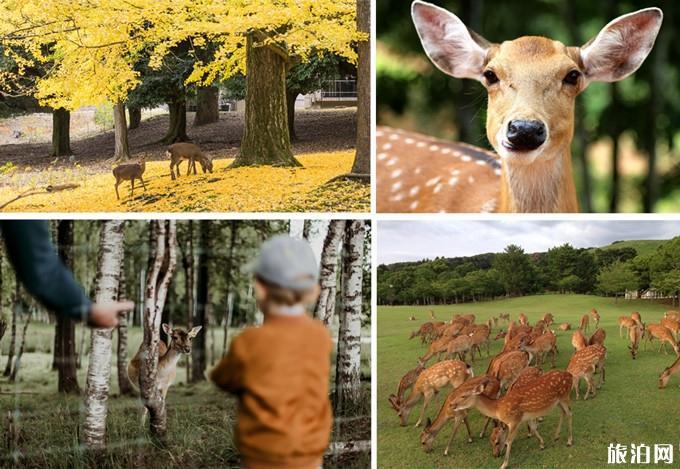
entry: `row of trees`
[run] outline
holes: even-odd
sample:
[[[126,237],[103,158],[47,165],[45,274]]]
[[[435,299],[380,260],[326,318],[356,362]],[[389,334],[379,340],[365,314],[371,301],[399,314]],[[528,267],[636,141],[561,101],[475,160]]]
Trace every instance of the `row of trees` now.
[[[137,5],[123,0],[89,2],[83,6],[67,0],[14,0],[0,5],[0,96],[31,95],[54,110],[53,154],[69,154],[69,112],[82,106],[113,103],[116,159],[128,158],[126,106],[130,112],[130,128],[139,126],[140,108],[167,102],[170,112],[170,125],[163,142],[186,141],[186,103],[189,96],[196,95],[198,106],[196,125],[217,120],[217,86],[223,86],[237,94],[243,89],[246,101],[244,134],[235,166],[266,164],[297,166],[290,143],[294,135],[294,99],[337,71],[344,64],[358,67],[357,153],[353,173],[369,174],[370,94],[370,0],[319,1],[309,5],[292,2],[261,2],[237,1],[218,4],[167,0]]]
[[[567,244],[550,249],[546,252],[529,254],[517,245],[508,245],[502,253],[456,258],[439,258],[415,262],[378,266],[378,300],[380,304],[427,304],[461,302],[492,299],[502,296],[516,296],[546,292],[572,293],[593,293],[616,296],[631,290],[640,292],[652,288],[665,296],[673,297],[677,301],[680,294],[680,236],[663,243],[655,252],[639,255],[635,248],[614,246],[603,249],[579,249]]]
[[[24,336],[29,321],[54,323],[54,368],[58,374],[57,392],[85,395],[85,416],[82,435],[83,442],[90,448],[102,448],[106,441],[106,423],[112,363],[118,364],[118,383],[121,395],[133,395],[126,369],[129,359],[127,334],[130,326],[143,326],[143,346],[147,353],[141,369],[141,396],[150,416],[151,434],[162,439],[167,430],[164,398],[154,384],[157,371],[159,340],[168,341],[161,329],[162,322],[188,328],[199,324],[205,327],[194,341],[192,351],[186,362],[187,382],[205,381],[208,353],[207,336],[212,334],[211,347],[215,349],[214,330],[223,327],[224,337],[220,354],[226,353],[230,328],[256,324],[262,320],[253,300],[250,274],[243,267],[256,255],[263,240],[277,233],[295,231],[289,221],[202,220],[198,221],[81,221],[65,220],[52,223],[59,254],[97,303],[126,298],[136,299],[136,310],[123,318],[116,330],[96,329],[91,331],[86,383],[83,391],[78,381],[77,370],[85,347],[83,341],[77,345],[75,323],[68,319],[53,319],[35,304],[22,314],[21,307],[26,301],[5,261],[0,264],[0,305],[12,307],[11,319],[0,316],[0,341],[6,329],[11,329],[8,361],[9,375],[18,368],[23,349],[16,353],[18,321],[24,316]],[[351,411],[361,395],[361,327],[370,313],[370,226],[364,221],[333,220],[329,222],[306,220],[299,234],[315,245],[322,245],[320,256],[322,296],[314,311],[315,316],[337,331],[338,345],[334,396],[336,412]],[[114,336],[118,347],[113,348]]]

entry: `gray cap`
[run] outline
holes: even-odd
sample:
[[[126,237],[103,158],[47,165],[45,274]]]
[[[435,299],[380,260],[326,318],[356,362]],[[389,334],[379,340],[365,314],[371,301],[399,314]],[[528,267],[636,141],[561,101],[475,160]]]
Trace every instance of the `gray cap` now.
[[[302,291],[310,289],[319,281],[319,265],[310,245],[306,241],[293,238],[287,235],[277,235],[263,243],[258,257],[252,265],[251,270],[255,275],[270,283],[293,290]]]

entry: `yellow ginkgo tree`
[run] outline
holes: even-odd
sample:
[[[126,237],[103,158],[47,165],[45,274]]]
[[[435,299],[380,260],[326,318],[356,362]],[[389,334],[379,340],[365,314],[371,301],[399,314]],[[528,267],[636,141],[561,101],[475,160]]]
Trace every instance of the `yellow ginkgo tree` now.
[[[234,166],[263,164],[298,165],[293,156],[288,135],[285,92],[286,67],[292,57],[305,61],[313,53],[331,52],[355,63],[357,42],[367,41],[367,34],[356,32],[356,0],[1,0],[0,5],[0,50],[15,61],[19,70],[31,66],[33,61],[52,64],[36,84],[35,95],[43,104],[58,108],[74,109],[84,105],[125,102],[127,96],[143,79],[134,68],[141,57],[148,57],[150,67],[162,67],[164,58],[179,44],[189,43],[194,50],[209,45],[213,51],[210,62],[197,59],[186,85],[206,86],[239,73],[246,74],[246,97],[245,128],[240,153],[234,162]],[[8,77],[0,74],[0,88]]]

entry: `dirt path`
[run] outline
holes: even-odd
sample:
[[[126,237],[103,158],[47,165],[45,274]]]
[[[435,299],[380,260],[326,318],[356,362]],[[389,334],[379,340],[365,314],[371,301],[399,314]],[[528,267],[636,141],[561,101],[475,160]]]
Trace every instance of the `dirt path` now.
[[[39,170],[49,167],[71,166],[75,163],[87,168],[87,172],[91,173],[110,170],[111,162],[107,161],[112,155],[114,144],[113,132],[109,131],[89,138],[72,141],[71,145],[75,155],[73,159],[65,158],[56,161],[49,156],[51,149],[50,143],[0,145],[0,165],[10,162],[21,168],[28,167]],[[296,131],[300,141],[294,143],[293,148],[295,154],[339,151],[353,149],[355,142],[355,108],[345,108],[326,110],[301,110],[296,113]],[[222,112],[219,122],[199,127],[192,127],[193,113],[188,113],[187,118],[188,125],[187,132],[191,140],[213,157],[232,158],[237,154],[243,130],[243,114],[239,112]],[[143,121],[138,129],[130,131],[129,138],[130,148],[133,158],[145,154],[148,160],[163,160],[166,145],[154,143],[163,137],[167,129],[169,118],[167,114]]]

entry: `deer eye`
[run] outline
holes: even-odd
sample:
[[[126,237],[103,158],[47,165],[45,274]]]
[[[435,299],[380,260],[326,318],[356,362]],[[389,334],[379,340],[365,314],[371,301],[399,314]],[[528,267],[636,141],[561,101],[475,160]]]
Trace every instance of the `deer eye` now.
[[[566,75],[563,80],[563,83],[570,85],[574,85],[578,84],[578,81],[581,75],[581,73],[577,70],[570,70]]]
[[[488,85],[492,85],[498,82],[499,80],[498,76],[496,75],[494,71],[490,70],[487,70],[483,72],[483,76],[484,76]]]

